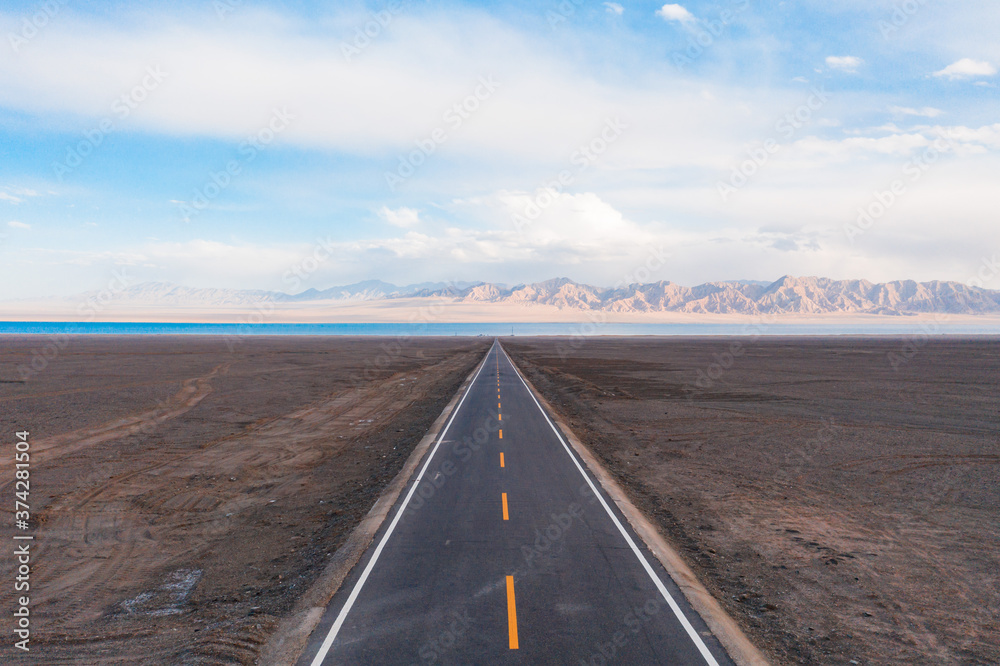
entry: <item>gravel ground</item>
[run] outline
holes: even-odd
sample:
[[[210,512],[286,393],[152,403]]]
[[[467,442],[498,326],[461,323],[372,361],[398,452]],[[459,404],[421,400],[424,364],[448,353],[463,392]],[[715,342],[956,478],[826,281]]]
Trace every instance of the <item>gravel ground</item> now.
[[[871,664],[1000,664],[1000,475],[1000,339],[876,339],[838,338],[674,338],[512,339],[504,342],[512,357],[675,546],[752,639],[778,663]]]
[[[13,432],[31,431],[31,505],[36,537],[31,585],[32,642],[30,654],[16,653],[9,639],[0,647],[0,662],[59,664],[253,664],[265,640],[402,467],[411,451],[485,352],[490,341],[458,338],[241,338],[231,347],[223,337],[73,337],[40,372],[21,382],[17,367],[29,363],[46,338],[0,337],[0,407],[10,446],[0,450],[0,491],[8,496],[4,511],[13,509]],[[2,585],[0,633],[13,636],[14,590]],[[15,563],[11,555],[0,557],[0,577],[13,581]],[[12,514],[0,526],[0,539],[13,544]]]

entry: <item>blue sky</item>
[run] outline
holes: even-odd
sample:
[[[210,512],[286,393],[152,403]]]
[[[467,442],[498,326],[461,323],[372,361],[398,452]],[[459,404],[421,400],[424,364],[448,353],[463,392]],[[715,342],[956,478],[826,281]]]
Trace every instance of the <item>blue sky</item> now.
[[[753,2],[391,2],[326,4],[303,2],[79,3],[5,2],[0,17],[0,250],[5,272],[0,298],[65,295],[103,286],[122,268],[133,282],[161,280],[190,285],[291,290],[288,271],[310,257],[323,257],[297,289],[376,278],[399,283],[446,280],[535,281],[559,275],[608,286],[629,277],[685,283],[744,278],[771,280],[786,274],[847,278],[969,281],[1000,247],[995,198],[999,135],[1000,5],[942,0]],[[670,259],[651,276],[639,270],[654,252]]]

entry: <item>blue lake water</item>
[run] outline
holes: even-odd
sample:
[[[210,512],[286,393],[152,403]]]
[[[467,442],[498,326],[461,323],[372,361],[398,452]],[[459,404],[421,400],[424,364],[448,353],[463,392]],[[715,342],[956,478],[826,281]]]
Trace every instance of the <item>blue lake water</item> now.
[[[0,334],[25,334],[46,335],[69,334],[112,335],[311,335],[327,336],[336,335],[405,337],[410,336],[510,336],[546,336],[589,335],[648,336],[760,335],[779,336],[810,335],[910,335],[915,334],[1000,335],[1000,325],[918,321],[901,318],[887,322],[830,324],[746,323],[439,323],[316,323],[295,324],[275,323],[249,324],[227,323],[67,322],[0,322]]]

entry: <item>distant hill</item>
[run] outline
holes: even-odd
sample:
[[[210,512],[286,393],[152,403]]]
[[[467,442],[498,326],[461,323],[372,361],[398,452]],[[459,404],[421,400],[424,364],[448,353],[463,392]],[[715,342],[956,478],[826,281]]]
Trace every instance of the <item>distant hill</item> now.
[[[116,303],[202,307],[254,305],[262,301],[293,302],[363,300],[367,301],[412,298],[449,299],[456,302],[472,302],[555,306],[559,308],[620,313],[665,312],[759,315],[766,314],[812,314],[835,313],[893,315],[926,313],[975,314],[1000,313],[1000,291],[971,287],[957,282],[935,281],[930,282],[898,281],[878,284],[863,280],[833,280],[825,278],[786,276],[772,283],[748,280],[714,282],[688,287],[664,281],[610,288],[577,283],[567,278],[559,278],[532,284],[512,286],[488,283],[425,283],[403,286],[372,280],[320,290],[312,289],[296,294],[270,291],[194,288],[159,282],[147,282],[129,288],[115,296]],[[81,294],[75,298],[85,300],[92,294]]]

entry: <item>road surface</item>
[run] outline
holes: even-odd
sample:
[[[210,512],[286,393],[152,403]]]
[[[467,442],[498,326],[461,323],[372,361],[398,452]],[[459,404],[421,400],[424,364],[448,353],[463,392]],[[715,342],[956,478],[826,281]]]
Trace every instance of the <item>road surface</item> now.
[[[496,341],[408,488],[367,550],[334,597],[299,662],[300,666],[327,664],[732,664],[729,658],[663,570],[604,495],[546,415]]]

